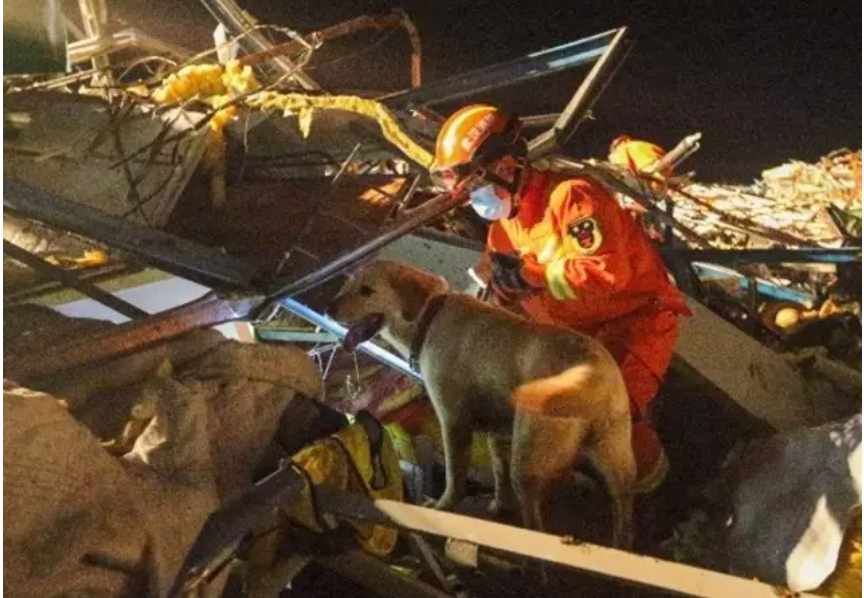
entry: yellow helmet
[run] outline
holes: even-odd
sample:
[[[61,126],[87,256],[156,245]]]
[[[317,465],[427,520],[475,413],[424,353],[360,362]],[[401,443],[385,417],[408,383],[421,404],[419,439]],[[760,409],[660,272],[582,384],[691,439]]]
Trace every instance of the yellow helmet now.
[[[487,154],[490,144],[496,146],[495,150],[488,158],[493,159],[505,155],[508,148],[515,146],[518,137],[518,120],[507,116],[498,108],[488,105],[477,104],[464,107],[458,110],[449,117],[442,126],[437,137],[435,155],[430,171],[435,172],[454,170],[471,166],[483,154]]]
[[[633,139],[627,135],[620,135],[613,140],[610,146],[609,163],[629,169],[632,173],[637,174],[645,171],[665,155],[665,151],[658,146],[649,142]],[[671,172],[652,173],[660,178],[664,175],[668,176]]]

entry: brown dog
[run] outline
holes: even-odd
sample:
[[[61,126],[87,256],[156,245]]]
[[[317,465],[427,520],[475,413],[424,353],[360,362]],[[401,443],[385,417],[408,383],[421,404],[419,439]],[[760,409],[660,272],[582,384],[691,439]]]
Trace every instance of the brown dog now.
[[[352,324],[345,345],[356,345],[378,333],[420,370],[442,428],[446,465],[446,489],[435,507],[449,510],[463,497],[470,456],[470,446],[473,430],[488,431],[495,483],[495,499],[489,509],[496,511],[506,507],[514,489],[520,503],[525,526],[544,530],[543,509],[552,482],[568,477],[582,454],[589,458],[603,477],[613,502],[613,543],[628,548],[632,540],[632,494],[635,476],[628,397],[621,374],[612,356],[594,339],[562,328],[537,324],[466,295],[448,293],[448,284],[440,277],[396,262],[376,261],[360,269],[334,300],[331,315]],[[512,436],[512,452],[506,450]]]

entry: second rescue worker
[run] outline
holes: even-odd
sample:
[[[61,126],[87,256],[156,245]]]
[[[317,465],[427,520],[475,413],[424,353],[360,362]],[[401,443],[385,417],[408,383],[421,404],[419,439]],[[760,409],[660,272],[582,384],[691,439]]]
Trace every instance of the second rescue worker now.
[[[661,259],[643,230],[604,187],[588,179],[530,168],[525,161],[525,141],[520,137],[518,120],[489,105],[471,105],[458,110],[441,126],[432,173],[450,190],[465,185],[470,191],[472,208],[490,222],[486,249],[491,263],[491,286],[501,303],[517,304],[528,316],[538,322],[564,326],[600,339],[619,364],[629,393],[633,420],[633,446],[638,468],[638,491],[653,491],[664,479],[669,465],[660,440],[649,421],[649,407],[669,366],[678,332],[678,316],[690,314],[682,293],[672,284]],[[637,172],[664,154],[657,146],[623,137],[612,143],[610,161]]]

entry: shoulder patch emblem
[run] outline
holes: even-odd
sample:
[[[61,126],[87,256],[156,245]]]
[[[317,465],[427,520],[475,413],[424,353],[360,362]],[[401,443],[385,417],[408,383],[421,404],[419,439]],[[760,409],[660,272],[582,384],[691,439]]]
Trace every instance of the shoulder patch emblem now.
[[[592,255],[599,249],[603,241],[602,232],[597,221],[593,218],[588,217],[578,219],[568,225],[567,230],[568,235],[572,240],[571,247],[578,253],[585,255]]]

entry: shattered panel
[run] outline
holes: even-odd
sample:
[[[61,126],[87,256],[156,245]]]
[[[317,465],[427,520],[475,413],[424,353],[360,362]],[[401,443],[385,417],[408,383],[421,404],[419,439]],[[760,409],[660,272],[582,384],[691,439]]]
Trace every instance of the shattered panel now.
[[[192,112],[168,111],[160,118],[132,106],[110,105],[100,98],[66,93],[40,92],[21,92],[6,95],[4,99],[4,176],[43,189],[71,200],[141,224],[160,226],[165,223],[189,177],[201,159],[204,137],[193,135],[162,144],[181,131],[188,130],[194,123]],[[151,148],[126,161],[136,150],[154,142]]]

